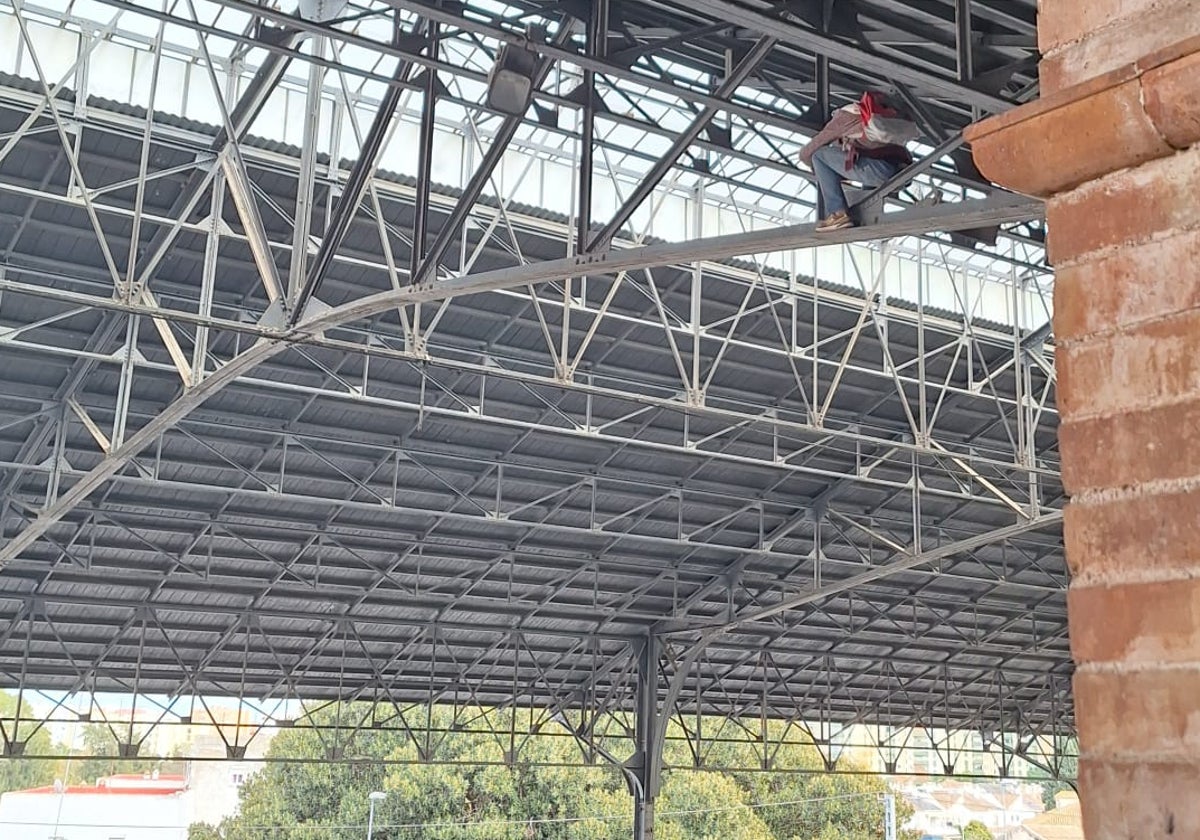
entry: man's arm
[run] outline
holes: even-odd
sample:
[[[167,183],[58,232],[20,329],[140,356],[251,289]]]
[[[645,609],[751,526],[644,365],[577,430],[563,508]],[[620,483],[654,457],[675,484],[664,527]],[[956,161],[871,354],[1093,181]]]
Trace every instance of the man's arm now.
[[[799,158],[810,169],[812,165],[812,158],[816,151],[824,146],[848,136],[853,136],[861,131],[862,127],[861,119],[857,110],[839,109],[820,132],[800,151]]]

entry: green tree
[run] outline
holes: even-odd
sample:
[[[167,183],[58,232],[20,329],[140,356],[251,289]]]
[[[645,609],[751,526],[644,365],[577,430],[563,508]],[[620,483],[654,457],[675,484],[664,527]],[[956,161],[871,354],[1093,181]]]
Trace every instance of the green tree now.
[[[656,806],[660,814],[656,822],[656,837],[665,840],[773,840],[771,829],[755,809],[739,807],[749,805],[747,791],[729,774],[710,771],[676,771],[665,774],[662,792]]]
[[[1068,779],[1075,780],[1078,776],[1078,745],[1076,739],[1063,739],[1060,748],[1060,757],[1058,763],[1058,778],[1054,778],[1050,773],[1040,767],[1034,767],[1028,774],[1029,781],[1041,781],[1043,806],[1047,811],[1056,808],[1055,795],[1061,792],[1074,789],[1072,785],[1064,780]]]
[[[993,840],[993,835],[984,823],[977,820],[973,820],[964,827],[962,834],[962,840]]]
[[[156,757],[131,759],[118,758],[117,739],[121,725],[117,723],[115,731],[106,723],[92,723],[84,726],[79,737],[80,745],[72,751],[84,757],[71,760],[64,765],[63,776],[65,781],[74,784],[93,784],[101,777],[121,773],[182,772],[182,762],[167,762]],[[141,735],[135,730],[133,736],[135,740]]]
[[[579,746],[566,728],[545,723],[537,736],[520,735],[508,712],[432,707],[407,720],[385,720],[384,708],[363,706],[313,712],[310,725],[285,730],[272,741],[268,757],[285,761],[268,764],[242,786],[239,813],[218,826],[222,840],[358,840],[363,836],[371,790],[388,794],[375,808],[375,840],[623,840],[629,836],[633,803],[621,775],[611,767],[582,765]],[[825,775],[819,752],[809,743],[792,743],[770,748],[776,773],[729,772],[726,768],[755,766],[762,745],[719,737],[705,744],[707,770],[675,769],[666,771],[657,801],[656,835],[666,840],[882,840],[884,782],[873,776]],[[687,767],[696,759],[675,728],[667,743],[666,765]],[[616,756],[628,755],[632,742],[623,734],[600,740]],[[211,840],[198,825],[191,840]],[[489,720],[492,732],[477,731],[480,720]],[[354,724],[354,734],[328,728]],[[409,735],[406,725],[432,734]]]
[[[521,745],[520,761],[498,766],[508,749],[495,734],[454,730],[460,723],[449,709],[433,708],[427,722],[435,734],[419,743],[394,721],[390,727],[360,731],[350,738],[319,728],[339,722],[326,714],[312,716],[318,727],[298,727],[276,736],[269,750],[270,758],[285,758],[298,763],[270,764],[243,785],[239,815],[224,822],[220,828],[227,840],[262,840],[266,836],[287,840],[360,838],[367,816],[369,792],[380,789],[389,796],[376,807],[376,838],[383,840],[482,838],[489,840],[526,840],[531,836],[547,840],[622,837],[627,833],[628,803],[619,777],[609,770],[579,766],[579,750],[563,730],[530,738]],[[502,733],[511,722],[505,715],[480,711],[491,718],[493,728]],[[354,763],[327,763],[327,756],[339,752]],[[276,827],[273,834],[262,834],[267,826]]]
[[[17,697],[7,692],[0,692],[0,723],[5,741],[24,742],[24,754],[45,756],[55,753],[50,734],[41,722],[28,720],[33,716],[28,704],[19,702]],[[15,758],[0,758],[0,793],[51,784],[55,777],[56,766],[53,761]]]
[[[84,757],[77,759],[72,759],[66,766],[67,783],[84,784],[94,784],[97,779],[114,772],[116,758],[104,758],[104,756],[116,756],[115,739],[105,724],[96,723],[84,726],[79,736],[78,747],[72,750]]]
[[[205,823],[195,823],[189,827],[187,840],[222,840],[218,828]]]
[[[826,772],[825,758],[809,738],[795,726],[780,722],[767,722],[765,730],[754,735],[739,730],[728,721],[714,720],[706,725],[715,742],[704,756],[708,766],[736,768],[762,766],[767,758],[767,772],[735,772],[731,775],[746,792],[746,800],[776,840],[810,840],[834,836],[842,840],[882,840],[885,831],[883,797],[889,791],[885,780],[877,776],[853,773],[859,769],[850,758],[842,758],[837,768],[851,772],[834,774]],[[900,826],[912,816],[912,809],[905,801],[896,799],[897,821]]]

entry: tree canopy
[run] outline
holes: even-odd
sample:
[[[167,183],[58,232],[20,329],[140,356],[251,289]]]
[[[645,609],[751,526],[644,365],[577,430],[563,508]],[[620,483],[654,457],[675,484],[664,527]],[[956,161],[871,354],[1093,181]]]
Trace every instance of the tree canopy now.
[[[398,726],[359,729],[350,742],[333,743],[337,736],[319,725],[294,727],[275,736],[268,754],[274,761],[242,785],[240,812],[217,826],[193,826],[192,840],[357,840],[364,835],[370,791],[383,791],[388,797],[375,806],[375,840],[623,840],[630,835],[632,802],[621,774],[603,763],[588,766],[571,732],[558,724],[546,725],[534,737],[516,734],[462,731],[459,721],[448,708],[426,709],[434,736],[411,735]],[[820,755],[812,744],[776,744],[771,765],[780,772],[758,773],[679,769],[666,772],[657,802],[656,837],[669,840],[882,840],[884,782],[875,776],[827,775]],[[753,742],[715,741],[704,757],[707,767],[750,766],[738,752],[755,749]],[[686,745],[668,741],[667,765],[689,763]],[[340,750],[342,761],[333,763],[323,760]],[[493,711],[494,723],[504,724],[506,715]],[[510,763],[497,765],[496,760],[507,755]]]
[[[974,819],[963,828],[962,840],[993,840],[993,836],[991,832],[983,822]]]
[[[27,703],[23,704],[12,693],[0,692],[0,724],[5,742],[13,741],[24,742],[24,755],[49,755],[53,749],[51,734],[44,727],[27,719],[33,716]],[[15,758],[0,760],[0,792],[36,787],[51,784],[55,777],[55,762]]]
[[[1061,779],[1076,779],[1078,775],[1078,744],[1076,740],[1071,738],[1064,738],[1058,746],[1061,756],[1058,769],[1060,778],[1056,779],[1044,769],[1036,766],[1029,774],[1029,780],[1041,780],[1043,805],[1046,810],[1053,810],[1056,806],[1056,795],[1061,792],[1074,789],[1073,785]]]
[[[90,723],[83,727],[79,735],[79,746],[72,751],[88,757],[72,760],[63,764],[59,778],[70,784],[94,784],[99,778],[119,773],[150,773],[157,770],[161,773],[182,773],[184,769],[182,762],[172,761],[157,757],[118,758],[117,739],[119,734],[127,737],[127,733],[121,732],[123,724],[117,724],[115,728],[106,723]],[[141,735],[136,729],[133,734],[135,738]],[[71,748],[63,747],[63,751],[72,752]]]
[[[375,811],[375,840],[621,840],[630,835],[633,804],[621,772],[583,747],[564,723],[544,721],[529,734],[511,718],[516,712],[436,706],[420,710],[421,726],[410,729],[392,710],[360,703],[309,710],[305,724],[283,730],[272,741],[265,767],[242,786],[239,811],[216,826],[192,825],[188,840],[359,840],[364,834],[371,791],[385,792]],[[666,770],[657,803],[656,836],[667,840],[882,840],[885,782],[876,776],[825,773],[825,760],[815,745],[776,721],[745,729],[727,720],[700,722],[708,736],[700,748],[675,721],[665,747]],[[116,759],[114,736],[106,724],[88,724],[82,731],[82,752],[93,758],[60,761],[9,759],[0,762],[0,792],[65,781],[89,783],[100,775],[160,768],[164,759]],[[6,739],[14,740],[13,720],[24,717],[15,733],[29,755],[69,754],[14,696],[0,692],[0,715]],[[628,723],[614,718],[616,735],[595,738],[611,755],[629,755]],[[900,825],[912,811],[903,801],[896,803]],[[741,769],[762,764],[772,772],[751,772]],[[488,727],[470,725],[484,717]]]
[[[118,773],[183,772],[183,764],[156,757],[130,759],[117,757],[118,730],[105,723],[88,723],[79,731],[77,742],[73,731],[68,737],[74,744],[55,741],[47,724],[24,702],[18,715],[18,696],[10,692],[0,692],[0,728],[4,741],[24,742],[23,754],[39,758],[0,758],[0,793],[50,785],[57,780],[67,784],[94,784],[98,778]]]

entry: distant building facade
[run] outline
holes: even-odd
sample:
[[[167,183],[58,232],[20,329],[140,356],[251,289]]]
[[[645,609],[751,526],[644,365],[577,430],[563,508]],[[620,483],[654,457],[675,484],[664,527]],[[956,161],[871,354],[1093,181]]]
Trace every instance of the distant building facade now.
[[[980,784],[948,780],[937,783],[898,785],[894,789],[914,808],[914,814],[904,828],[918,832],[924,840],[959,840],[966,825],[972,822],[983,823],[997,840],[1027,840],[1016,833],[1022,824],[1039,814],[1043,809],[1040,786],[1013,782]]]
[[[120,774],[99,778],[95,784],[54,785],[0,794],[0,837],[4,840],[186,840],[189,826],[197,822],[216,823],[237,810],[239,788],[261,765],[253,761],[189,762],[187,774]]]
[[[1077,795],[1072,792],[1061,792],[1055,795],[1055,807],[1024,822],[1011,840],[1084,840],[1081,806]]]
[[[975,730],[933,730],[922,727],[903,729],[858,725],[839,730],[837,738],[846,745],[840,752],[853,756],[856,763],[875,772],[899,776],[971,776],[1020,779],[1028,778],[1035,766],[1013,754],[1011,745],[1003,748],[994,740],[986,741],[981,733]]]

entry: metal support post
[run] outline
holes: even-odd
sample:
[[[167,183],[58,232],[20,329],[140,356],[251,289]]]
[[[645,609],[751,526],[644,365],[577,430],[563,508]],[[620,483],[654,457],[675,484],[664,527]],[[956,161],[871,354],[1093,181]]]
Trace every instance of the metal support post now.
[[[67,408],[65,404],[60,408],[55,425],[55,439],[53,449],[51,470],[47,478],[47,485],[44,503],[47,507],[52,504],[57,497],[65,465],[64,464],[66,439],[66,430]]]
[[[831,105],[830,66],[828,57],[824,55],[817,55],[815,71],[816,93],[816,102],[815,106],[819,123],[823,125],[830,119]],[[817,218],[824,218],[827,214],[824,200],[818,189],[816,213]]]
[[[649,196],[687,149],[713,120],[719,111],[715,106],[706,106],[679,136],[645,176],[603,229],[599,231],[588,248],[579,250],[603,250]],[[775,45],[776,39],[764,36],[758,40],[754,46],[731,70],[728,76],[715,91],[714,95],[723,99],[731,96],[758,66]],[[589,148],[585,143],[584,154],[590,154]],[[581,203],[581,214],[585,206]]]
[[[311,48],[314,60],[310,66],[308,85],[306,96],[304,130],[297,187],[297,196],[291,258],[287,287],[287,300],[294,302],[304,281],[311,231],[311,222],[319,142],[320,120],[324,67],[320,62],[324,55],[325,37],[319,36],[312,39]]]
[[[816,116],[822,125],[830,118],[831,104],[830,71],[829,60],[823,55],[817,55],[815,71],[816,79]]]
[[[639,655],[636,686],[636,713],[635,728],[636,752],[632,763],[637,784],[631,784],[634,801],[633,840],[653,840],[655,800],[661,785],[661,752],[662,741],[657,730],[665,723],[660,717],[658,706],[658,663],[660,643],[656,636],[649,635]]]
[[[596,72],[585,68],[582,82],[583,100],[580,147],[578,210],[576,221],[576,253],[585,253],[589,248],[594,167],[595,116],[598,98],[595,87]],[[601,58],[607,53],[608,0],[593,0],[587,34],[587,45],[588,55],[593,58]]]
[[[125,440],[127,419],[133,379],[140,317],[136,315],[130,315],[126,320],[126,336],[122,356],[121,368],[111,438],[111,445],[113,449],[119,448]]]
[[[895,796],[889,793],[884,795],[885,823],[885,840],[896,840],[897,836],[896,829],[896,817]]]
[[[435,112],[438,93],[438,77],[435,65],[424,69],[423,104],[419,137],[418,169],[414,210],[413,235],[410,265],[410,277],[415,276],[425,255],[425,245],[429,205],[433,148],[435,133]],[[428,57],[436,61],[439,51],[440,25],[435,22],[429,24],[428,41]]]
[[[221,217],[225,193],[224,175],[218,172],[213,179],[210,213],[206,223],[206,241],[201,273],[201,289],[198,310],[199,315],[206,318],[211,316],[216,284],[216,277],[221,235]],[[207,360],[210,332],[209,326],[200,325],[196,328],[191,369],[192,379],[190,386],[198,385],[203,378]]]
[[[703,403],[701,370],[701,360],[703,329],[702,323],[703,275],[702,263],[698,262],[692,264],[690,303],[690,328],[692,333],[690,395],[688,403],[698,405]],[[705,182],[701,178],[693,191],[692,236],[698,240],[703,234],[703,207],[705,199]]]
[[[974,78],[973,35],[971,0],[955,0],[956,45],[958,72],[960,80],[969,81]]]

